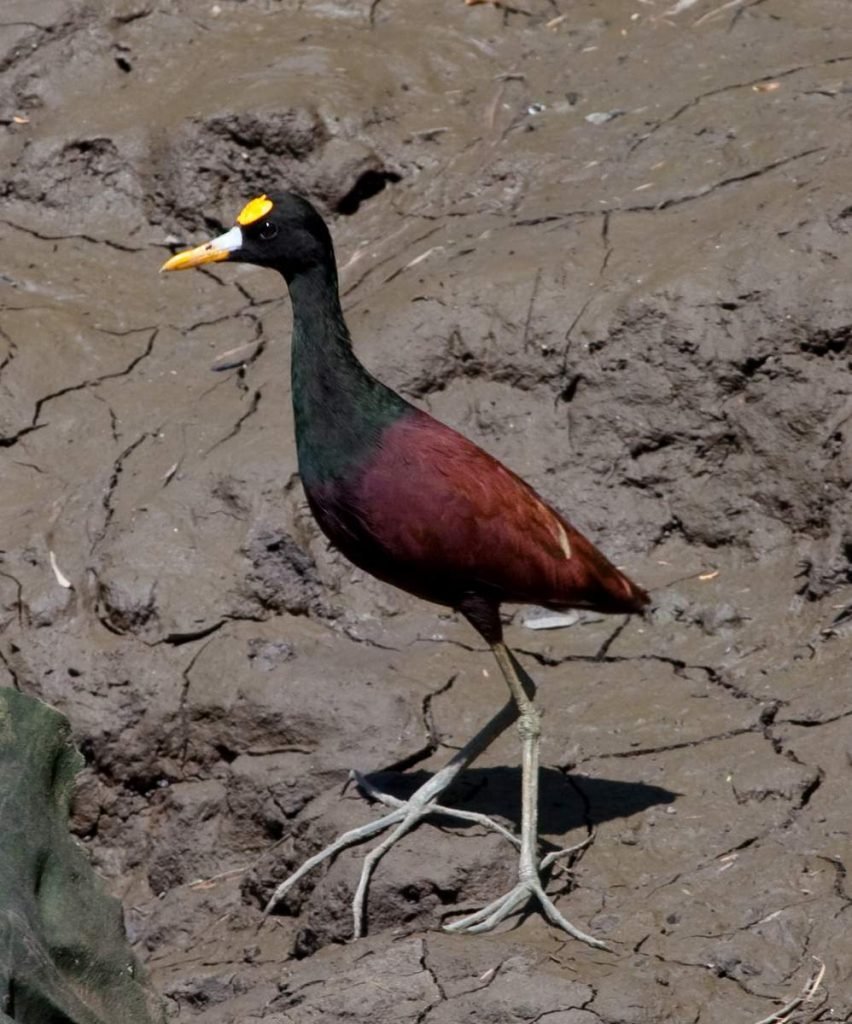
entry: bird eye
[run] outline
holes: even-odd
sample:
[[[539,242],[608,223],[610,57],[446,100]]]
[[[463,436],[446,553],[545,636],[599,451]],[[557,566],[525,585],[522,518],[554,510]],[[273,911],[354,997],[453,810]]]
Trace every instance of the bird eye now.
[[[278,233],[278,226],[271,222],[265,222],[260,229],[259,234],[259,239],[266,241],[274,239]]]

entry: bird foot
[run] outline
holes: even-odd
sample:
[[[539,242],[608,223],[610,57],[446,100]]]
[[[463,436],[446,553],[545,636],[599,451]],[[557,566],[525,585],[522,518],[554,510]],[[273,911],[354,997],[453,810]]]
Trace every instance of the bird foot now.
[[[595,948],[608,949],[606,943],[582,931],[564,917],[546,893],[538,878],[520,880],[515,887],[505,894],[483,908],[444,927],[445,931],[453,933],[483,933],[491,930],[534,897],[537,900],[545,917],[554,925],[575,938]]]
[[[544,890],[538,873],[534,868],[532,876],[523,878],[508,892],[483,908],[443,927],[445,931],[453,933],[483,933],[491,930],[534,897],[538,901],[546,919],[573,937],[595,948],[608,949],[606,943],[582,931],[564,917]],[[537,871],[542,871],[559,859],[575,853],[589,845],[594,837],[594,830],[585,839],[573,846],[551,852],[541,860]]]
[[[310,871],[348,847],[356,845],[393,826],[392,831],[364,859],[358,885],[353,901],[353,939],[363,935],[364,908],[369,881],[379,860],[396,842],[426,817],[437,814],[480,825],[498,832],[516,847],[520,847],[519,839],[497,821],[483,814],[448,807],[437,802],[435,798],[446,786],[446,781],[434,776],[422,786],[405,802],[378,789],[360,773],[353,770],[349,776],[364,794],[390,808],[390,812],[375,820],[345,833],[307,860],[276,888],[266,905],[264,914],[268,914],[298,882]],[[557,851],[547,856],[552,859],[569,851]]]

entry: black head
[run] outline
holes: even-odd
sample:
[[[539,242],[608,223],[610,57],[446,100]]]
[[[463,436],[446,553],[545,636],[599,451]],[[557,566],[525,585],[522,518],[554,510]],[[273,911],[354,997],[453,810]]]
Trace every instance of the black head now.
[[[321,216],[307,200],[293,193],[282,192],[262,195],[250,201],[238,215],[235,227],[224,234],[195,248],[175,255],[163,265],[162,270],[178,270],[226,260],[253,264],[278,270],[289,280],[314,266],[333,267],[334,261],[332,241],[327,227]]]
[[[266,195],[251,201],[236,218],[243,237],[242,245],[230,255],[233,260],[279,269],[287,278],[314,265],[327,263],[333,251],[331,237],[325,222],[313,206],[306,199],[293,193],[283,192]]]

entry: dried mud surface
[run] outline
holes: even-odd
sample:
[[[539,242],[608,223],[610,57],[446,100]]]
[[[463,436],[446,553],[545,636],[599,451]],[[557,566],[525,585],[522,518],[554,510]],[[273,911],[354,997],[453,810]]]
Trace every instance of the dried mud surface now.
[[[126,909],[130,937],[179,1022],[615,1023],[649,1021],[756,1022],[796,997],[820,963],[826,968],[817,997],[792,1011],[791,1021],[852,1018],[850,696],[852,402],[849,293],[852,13],[846,0],[535,0],[467,6],[460,1],[242,2],[4,0],[0,14],[0,151],[3,163],[0,404],[0,682],[43,697],[68,715],[87,758],[73,827]],[[289,307],[276,276],[240,266],[160,279],[155,271],[171,249],[220,229],[251,194],[287,184],[307,192],[332,216],[348,315],[360,356],[384,379],[518,469],[656,595],[650,621],[588,620],[556,633],[528,630],[518,613],[507,634],[539,684],[544,723],[542,830],[552,844],[596,839],[550,887],[564,913],[611,944],[612,952],[590,951],[532,916],[492,937],[448,937],[439,924],[498,895],[512,880],[513,850],[498,836],[437,821],[410,834],[381,864],[370,892],[368,938],[346,944],[360,854],[348,853],[308,878],[277,915],[262,921],[261,901],[302,856],[376,812],[344,785],[350,767],[378,773],[400,793],[443,762],[506,697],[487,657],[463,622],[365,578],[328,549],[308,514],[297,477],[288,390]],[[518,750],[510,731],[466,777],[456,803],[518,824]]]

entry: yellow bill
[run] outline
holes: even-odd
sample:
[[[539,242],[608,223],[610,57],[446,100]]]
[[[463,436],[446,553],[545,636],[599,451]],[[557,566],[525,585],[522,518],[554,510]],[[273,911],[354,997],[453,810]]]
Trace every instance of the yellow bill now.
[[[241,228],[237,226],[217,238],[191,249],[179,253],[173,256],[162,265],[161,272],[187,269],[210,263],[223,261],[229,259],[231,253],[241,248],[243,244],[243,238]]]

